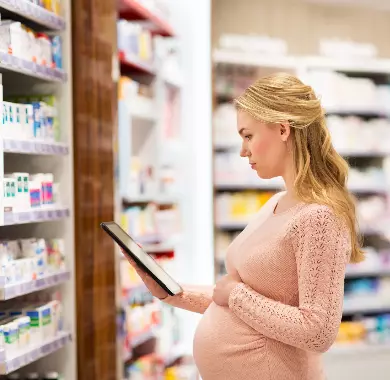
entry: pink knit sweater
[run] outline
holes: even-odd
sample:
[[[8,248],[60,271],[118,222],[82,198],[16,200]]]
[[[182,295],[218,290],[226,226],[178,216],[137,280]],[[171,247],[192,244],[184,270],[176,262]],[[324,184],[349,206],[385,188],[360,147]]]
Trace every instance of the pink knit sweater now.
[[[229,247],[226,260],[227,273],[238,273],[243,282],[234,289],[229,300],[229,307],[221,307],[212,302],[211,293],[187,290],[182,295],[168,298],[167,302],[172,305],[204,314],[196,333],[194,341],[194,357],[203,380],[324,380],[320,354],[327,350],[335,340],[342,314],[345,269],[350,256],[351,247],[348,230],[328,207],[315,204],[300,204],[282,213],[274,214],[274,209],[282,193],[278,193],[264,206],[256,217]]]

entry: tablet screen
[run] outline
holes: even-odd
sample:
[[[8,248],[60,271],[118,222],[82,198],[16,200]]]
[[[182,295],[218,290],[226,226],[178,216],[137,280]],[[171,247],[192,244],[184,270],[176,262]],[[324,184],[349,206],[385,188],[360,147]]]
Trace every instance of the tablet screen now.
[[[124,248],[127,253],[134,258],[137,263],[139,262],[143,264],[148,274],[152,276],[170,295],[175,295],[181,293],[182,289],[178,283],[171,278],[169,274],[162,269],[151,256],[144,251],[119,225],[114,222],[110,222],[108,223],[102,223],[103,229],[110,233],[111,237]]]

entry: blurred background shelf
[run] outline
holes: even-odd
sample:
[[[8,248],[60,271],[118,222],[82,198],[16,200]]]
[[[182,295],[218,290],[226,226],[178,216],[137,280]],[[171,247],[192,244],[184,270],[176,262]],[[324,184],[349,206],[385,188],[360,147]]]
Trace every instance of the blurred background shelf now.
[[[18,16],[24,21],[29,21],[42,27],[53,30],[60,31],[64,30],[66,25],[64,18],[61,17],[52,12],[47,10],[41,6],[39,6],[30,1],[26,0],[0,0],[0,10],[2,14],[4,20],[4,11],[10,12],[14,17],[18,18]]]
[[[60,332],[56,337],[45,340],[40,344],[32,345],[32,346],[18,352],[14,355],[9,358],[1,357],[5,354],[0,351],[0,374],[5,375],[15,371],[30,364],[59,350],[65,346],[71,339],[71,334],[67,332]]]
[[[0,286],[0,300],[9,300],[17,297],[35,292],[59,285],[69,280],[70,278],[70,271],[64,270],[56,273],[52,273],[39,278],[35,280],[33,280],[6,285]]]
[[[3,148],[4,152],[9,153],[27,154],[46,155],[65,155],[69,154],[69,147],[65,144],[61,144],[61,143],[30,140],[22,140],[5,138],[3,141]]]

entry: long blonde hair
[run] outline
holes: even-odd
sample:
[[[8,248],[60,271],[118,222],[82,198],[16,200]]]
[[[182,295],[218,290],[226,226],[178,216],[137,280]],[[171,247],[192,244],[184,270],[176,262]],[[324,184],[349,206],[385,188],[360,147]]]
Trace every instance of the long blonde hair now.
[[[365,258],[361,248],[361,239],[358,235],[355,200],[347,188],[348,164],[336,151],[332,145],[329,131],[326,125],[325,113],[312,88],[304,84],[295,76],[285,73],[276,73],[259,79],[234,101],[239,110],[247,111],[255,119],[270,123],[290,123],[293,139],[293,152],[296,174],[294,189],[296,197],[306,203],[317,203],[326,205],[333,209],[335,213],[344,219],[351,233],[352,252],[350,261],[354,263],[361,262]]]

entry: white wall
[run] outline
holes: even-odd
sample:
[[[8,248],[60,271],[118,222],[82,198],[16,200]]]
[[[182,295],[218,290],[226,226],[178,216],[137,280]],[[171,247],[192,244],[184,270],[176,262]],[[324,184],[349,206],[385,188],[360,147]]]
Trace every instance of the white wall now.
[[[211,109],[211,43],[211,7],[210,0],[182,0],[175,2],[174,24],[177,28],[177,33],[181,41],[182,61],[184,84],[183,88],[182,127],[184,143],[186,147],[185,160],[185,186],[181,204],[183,209],[184,229],[183,243],[177,256],[178,266],[181,272],[179,276],[182,282],[205,285],[214,283],[213,230],[212,142]],[[186,346],[191,351],[194,330],[200,317],[192,313],[182,312],[183,321],[183,330]]]

